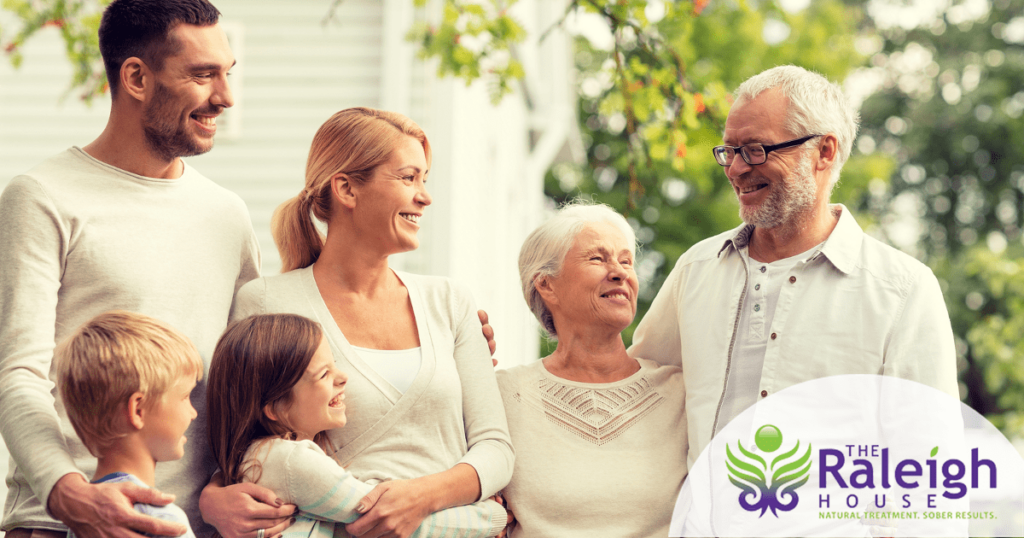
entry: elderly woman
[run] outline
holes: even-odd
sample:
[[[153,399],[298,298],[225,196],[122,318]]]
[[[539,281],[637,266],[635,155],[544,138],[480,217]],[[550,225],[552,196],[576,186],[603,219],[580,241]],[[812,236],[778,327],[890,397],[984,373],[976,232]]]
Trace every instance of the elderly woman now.
[[[516,455],[512,483],[503,491],[517,522],[510,535],[516,538],[553,537],[666,537],[674,505],[686,473],[687,442],[683,405],[684,393],[681,370],[628,356],[620,332],[632,322],[636,312],[638,284],[635,268],[635,234],[624,218],[605,205],[576,204],[565,207],[528,237],[520,252],[519,267],[524,296],[534,314],[558,345],[554,353],[538,362],[497,372]]]
[[[427,515],[444,508],[467,504],[492,495],[506,485],[512,472],[513,453],[489,352],[469,293],[448,279],[402,273],[389,268],[389,256],[418,248],[417,234],[431,199],[426,187],[431,155],[427,137],[415,123],[398,113],[351,107],[330,117],[315,135],[308,159],[304,189],[276,210],[272,223],[274,238],[282,257],[284,274],[251,281],[238,292],[232,314],[234,319],[265,313],[294,313],[319,322],[339,369],[348,375],[346,394],[351,410],[346,427],[327,432],[337,452],[332,456],[359,480],[383,483],[363,503],[373,508],[347,529],[356,536],[409,536]],[[262,522],[244,516],[259,512],[213,485],[204,494],[203,513],[224,535],[269,538],[288,524],[269,519]],[[492,536],[505,527],[505,513],[494,515]],[[325,238],[318,232],[317,221],[327,229]],[[256,498],[267,499],[265,492],[255,490]]]

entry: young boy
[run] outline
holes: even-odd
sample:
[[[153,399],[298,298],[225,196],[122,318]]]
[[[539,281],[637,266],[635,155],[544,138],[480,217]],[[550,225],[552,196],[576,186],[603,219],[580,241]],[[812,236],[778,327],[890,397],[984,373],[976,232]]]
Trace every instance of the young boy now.
[[[187,338],[165,323],[145,315],[122,311],[112,311],[95,317],[74,331],[56,350],[55,359],[58,363],[58,386],[72,426],[86,447],[98,460],[93,483],[129,482],[153,488],[156,462],[175,460],[184,456],[185,431],[197,414],[190,401],[190,394],[203,373],[203,363],[194,346]],[[182,509],[175,505],[159,506],[135,504],[135,509],[142,513],[188,526],[188,519]],[[183,536],[195,538],[190,528]]]

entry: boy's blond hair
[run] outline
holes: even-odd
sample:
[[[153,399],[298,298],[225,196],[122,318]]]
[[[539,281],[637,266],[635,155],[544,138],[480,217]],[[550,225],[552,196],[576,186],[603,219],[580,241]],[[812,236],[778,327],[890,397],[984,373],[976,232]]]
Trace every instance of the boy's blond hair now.
[[[191,341],[169,325],[152,317],[125,311],[111,311],[95,317],[74,331],[56,350],[57,384],[68,416],[76,432],[91,454],[98,457],[115,439],[127,435],[123,423],[117,419],[135,392],[146,395],[144,407],[154,404],[175,381],[185,376],[201,380],[204,363]]]

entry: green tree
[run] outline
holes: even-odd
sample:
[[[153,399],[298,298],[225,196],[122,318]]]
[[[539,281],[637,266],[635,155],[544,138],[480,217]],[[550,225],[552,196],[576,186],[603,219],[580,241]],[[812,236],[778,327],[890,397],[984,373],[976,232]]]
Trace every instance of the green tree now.
[[[731,100],[729,92],[747,78],[773,65],[799,64],[841,81],[849,70],[863,60],[854,48],[855,26],[862,13],[837,1],[814,2],[798,13],[787,12],[774,3],[669,3],[659,20],[645,17],[645,2],[581,2],[580,8],[598,12],[606,21],[615,39],[612,50],[598,50],[585,39],[578,37],[576,59],[580,99],[578,113],[588,159],[582,166],[566,163],[555,166],[546,177],[546,194],[558,203],[583,195],[619,208],[633,222],[643,246],[637,268],[645,282],[636,320],[640,320],[678,257],[694,243],[740,224],[734,193],[710,150],[719,143]],[[860,200],[872,176],[887,177],[892,167],[888,158],[873,156],[850,159],[833,200]],[[678,81],[679,88],[674,99],[663,88]],[[636,9],[625,20],[622,6]],[[635,324],[624,332],[630,343]]]
[[[868,74],[881,81],[881,87],[862,107],[862,134],[857,146],[865,153],[888,156],[897,163],[888,185],[880,182],[860,200],[859,208],[873,215],[898,241],[917,249],[917,254],[936,271],[942,282],[958,344],[966,402],[1009,433],[1024,428],[1024,372],[1019,363],[1024,353],[1019,332],[1024,322],[1021,222],[1024,199],[1024,97],[1020,75],[1024,70],[1024,0],[995,0],[974,12],[968,4],[955,4],[928,21],[905,28],[880,19],[874,21],[879,38]]]
[[[107,83],[104,68],[100,57],[97,33],[103,8],[112,0],[2,0],[0,6],[12,14],[17,22],[17,30],[9,37],[10,30],[0,27],[0,47],[13,66],[19,67],[23,60],[20,48],[43,28],[54,27],[59,29],[65,45],[66,54],[73,68],[73,75],[65,96],[77,91],[80,98],[88,102],[107,91]]]

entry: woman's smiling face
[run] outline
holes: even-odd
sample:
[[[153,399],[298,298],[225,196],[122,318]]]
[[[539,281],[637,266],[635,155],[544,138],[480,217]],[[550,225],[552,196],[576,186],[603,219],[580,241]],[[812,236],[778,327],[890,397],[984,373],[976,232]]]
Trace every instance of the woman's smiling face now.
[[[592,326],[603,325],[616,332],[620,332],[632,322],[637,308],[638,281],[634,266],[634,253],[624,234],[613,224],[606,222],[594,222],[586,226],[576,237],[573,245],[567,253],[559,274],[549,280],[554,301],[548,300],[548,306],[555,318],[556,328],[561,336],[567,327],[559,327],[559,320],[563,325]]]
[[[419,247],[417,234],[420,228],[420,220],[432,199],[425,186],[429,169],[422,143],[411,136],[405,136],[396,146],[388,160],[375,168],[370,180],[356,187],[357,202],[356,209],[357,221],[364,229],[360,231],[374,238],[374,243],[385,249],[389,254],[410,251]]]

